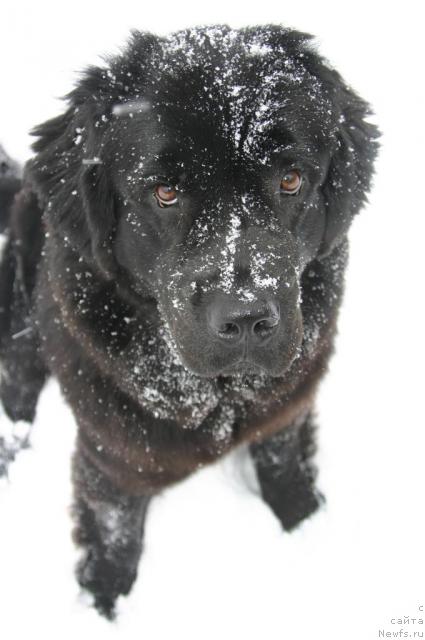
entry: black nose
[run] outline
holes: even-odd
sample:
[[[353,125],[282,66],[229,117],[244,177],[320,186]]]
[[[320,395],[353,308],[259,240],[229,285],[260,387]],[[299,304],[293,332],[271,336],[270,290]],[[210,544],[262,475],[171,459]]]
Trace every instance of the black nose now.
[[[274,302],[252,305],[245,303],[224,301],[220,300],[210,305],[207,314],[208,324],[214,335],[224,342],[234,345],[243,339],[247,339],[259,343],[264,342],[277,332],[280,322],[279,306]]]

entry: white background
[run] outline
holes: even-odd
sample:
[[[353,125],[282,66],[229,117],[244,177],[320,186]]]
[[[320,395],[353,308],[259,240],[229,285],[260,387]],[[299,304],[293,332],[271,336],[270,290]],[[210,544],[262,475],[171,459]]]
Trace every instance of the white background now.
[[[354,223],[351,233],[351,259],[336,355],[321,391],[318,407],[320,423],[320,486],[327,497],[327,507],[292,534],[283,533],[276,519],[258,497],[255,476],[243,450],[160,495],[150,509],[146,535],[146,551],[140,565],[138,582],[130,597],[120,602],[120,617],[114,625],[101,620],[78,593],[72,574],[77,553],[71,544],[69,461],[76,427],[53,382],[45,390],[40,403],[31,450],[23,453],[10,472],[10,482],[0,488],[0,636],[5,639],[99,637],[204,640],[224,638],[308,640],[318,638],[361,640],[378,638],[378,631],[420,633],[425,625],[391,624],[391,618],[420,617],[418,607],[425,604],[424,521],[424,420],[422,399],[424,384],[423,238],[424,234],[424,114],[423,31],[418,2],[303,0],[297,2],[266,0],[253,4],[216,0],[208,5],[179,0],[156,2],[44,1],[5,3],[0,11],[0,139],[10,154],[23,162],[29,155],[29,128],[62,110],[58,97],[69,91],[78,70],[98,60],[97,55],[117,51],[132,27],[161,33],[196,24],[226,22],[233,26],[272,22],[317,34],[320,49],[364,98],[371,102],[384,135],[371,202]]]

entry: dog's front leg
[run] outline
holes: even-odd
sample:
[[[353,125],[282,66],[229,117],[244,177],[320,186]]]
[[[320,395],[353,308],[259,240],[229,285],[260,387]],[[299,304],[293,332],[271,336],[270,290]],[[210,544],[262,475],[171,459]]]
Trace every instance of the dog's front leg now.
[[[286,530],[291,530],[315,511],[323,500],[323,496],[316,490],[314,484],[316,472],[311,458],[315,452],[314,431],[310,413],[305,419],[298,423],[286,428],[262,442],[251,444],[250,448],[256,469],[263,498],[267,502]]]
[[[108,618],[113,619],[115,615],[115,603],[118,596],[128,594],[136,578],[139,559],[142,552],[144,523],[149,497],[145,496],[129,496],[119,490],[77,449],[74,459],[73,470],[74,492],[75,496],[73,512],[75,521],[74,540],[82,547],[84,554],[77,567],[77,577],[79,584],[93,594],[96,609]]]

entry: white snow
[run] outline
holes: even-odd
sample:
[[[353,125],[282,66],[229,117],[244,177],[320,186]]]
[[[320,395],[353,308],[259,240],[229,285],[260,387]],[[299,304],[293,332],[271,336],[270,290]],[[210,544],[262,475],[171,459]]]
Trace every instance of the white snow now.
[[[422,35],[418,3],[408,0],[402,6],[358,0],[355,11],[335,0],[307,1],[284,6],[275,0],[265,0],[257,7],[219,0],[207,6],[163,0],[160,9],[125,0],[117,4],[73,2],[72,12],[49,0],[9,4],[2,9],[0,52],[3,98],[0,102],[0,139],[9,154],[22,161],[28,156],[29,128],[60,111],[56,97],[69,91],[74,71],[96,61],[97,54],[121,46],[131,27],[164,32],[203,22],[229,22],[234,25],[282,21],[319,36],[321,48],[354,87],[375,105],[376,119],[385,134],[373,195],[351,231],[351,256],[336,354],[320,394],[318,406],[320,428],[319,485],[327,497],[327,507],[291,535],[285,533],[258,494],[258,486],[244,449],[165,492],[152,503],[147,520],[145,553],[140,565],[138,582],[129,598],[121,600],[119,621],[111,625],[98,617],[78,591],[72,572],[78,555],[71,542],[69,461],[75,432],[74,421],[52,381],[43,393],[32,437],[32,448],[23,451],[10,470],[10,479],[0,487],[0,635],[4,639],[93,637],[129,639],[240,640],[312,640],[316,639],[373,640],[383,632],[422,632],[423,625],[391,623],[391,619],[423,617],[418,608],[425,605],[424,428],[423,406],[424,316],[422,293],[424,218],[420,179],[403,190],[394,187],[394,175],[409,168],[414,176],[421,170],[425,136],[423,128],[424,85],[420,68]],[[9,428],[3,415],[0,430]]]
[[[219,288],[226,292],[230,291],[234,283],[235,271],[235,257],[237,241],[240,235],[241,220],[234,212],[230,217],[230,222],[228,232],[225,239],[226,245],[221,252],[222,257],[219,262],[220,273]]]

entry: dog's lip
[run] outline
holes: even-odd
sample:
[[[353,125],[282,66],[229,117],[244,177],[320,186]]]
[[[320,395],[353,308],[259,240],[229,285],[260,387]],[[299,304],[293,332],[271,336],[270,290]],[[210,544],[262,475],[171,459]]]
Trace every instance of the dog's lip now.
[[[265,371],[264,369],[255,363],[248,359],[243,358],[230,365],[225,367],[220,373],[220,375],[231,375],[240,373],[251,374],[257,374]]]

